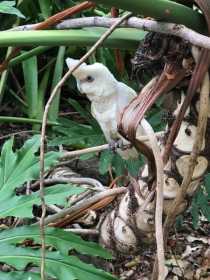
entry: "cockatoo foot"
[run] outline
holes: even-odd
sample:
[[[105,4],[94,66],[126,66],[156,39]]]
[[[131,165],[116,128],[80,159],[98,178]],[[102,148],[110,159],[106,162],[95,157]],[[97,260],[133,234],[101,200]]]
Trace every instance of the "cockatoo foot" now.
[[[117,149],[125,150],[131,147],[131,144],[127,143],[125,144],[122,139],[117,139],[119,140],[111,140],[109,143],[109,149],[113,152],[115,153],[116,151],[117,153]]]

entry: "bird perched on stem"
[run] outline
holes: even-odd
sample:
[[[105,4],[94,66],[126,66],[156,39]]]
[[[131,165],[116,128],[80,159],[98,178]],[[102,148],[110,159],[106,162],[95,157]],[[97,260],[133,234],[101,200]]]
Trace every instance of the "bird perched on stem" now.
[[[112,143],[122,139],[123,144],[129,144],[129,142],[122,137],[118,132],[117,128],[117,124],[121,113],[125,107],[129,104],[132,99],[136,97],[136,92],[125,84],[121,82],[117,81],[113,75],[106,66],[100,63],[96,63],[89,65],[84,63],[73,72],[73,76],[76,78],[78,90],[83,94],[86,94],[87,98],[91,101],[91,113],[95,119],[96,119],[100,126],[108,143]],[[132,159],[138,158],[138,152],[133,146],[132,148],[122,149],[116,149],[123,159]],[[70,58],[67,58],[66,61],[68,68],[71,69],[78,63],[78,60]],[[142,129],[140,125],[138,129],[138,134],[144,134]]]

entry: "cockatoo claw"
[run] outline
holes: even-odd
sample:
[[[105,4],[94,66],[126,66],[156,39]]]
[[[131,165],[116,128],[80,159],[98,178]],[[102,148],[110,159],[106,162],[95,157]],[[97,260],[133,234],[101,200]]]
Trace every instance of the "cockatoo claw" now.
[[[118,145],[118,139],[117,141],[115,140],[111,140],[109,143],[109,150],[110,150],[114,153],[118,152],[117,151]]]
[[[123,143],[123,140],[121,139],[117,139],[119,140],[111,140],[109,143],[109,148],[112,152],[116,153],[117,151],[117,149],[125,150],[131,147],[131,144],[127,144]]]

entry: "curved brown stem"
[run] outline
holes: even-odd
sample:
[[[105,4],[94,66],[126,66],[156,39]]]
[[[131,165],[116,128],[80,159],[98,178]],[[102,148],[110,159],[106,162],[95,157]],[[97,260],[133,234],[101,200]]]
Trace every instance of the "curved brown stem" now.
[[[147,111],[155,102],[157,98],[171,90],[174,87],[183,79],[186,73],[186,70],[174,64],[166,64],[164,70],[160,76],[161,77],[155,77],[129,105],[125,109],[121,116],[120,121],[118,125],[119,132],[133,144],[137,149],[141,153],[145,155],[148,160],[149,168],[149,174],[151,174],[150,178],[154,179],[156,172],[156,168],[153,154],[150,148],[136,138],[136,131],[138,126],[144,115]],[[174,78],[169,78],[169,76]]]

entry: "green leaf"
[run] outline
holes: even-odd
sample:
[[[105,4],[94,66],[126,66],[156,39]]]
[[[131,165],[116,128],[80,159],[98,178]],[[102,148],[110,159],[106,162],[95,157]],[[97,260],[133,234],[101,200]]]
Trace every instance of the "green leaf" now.
[[[195,195],[192,202],[191,209],[190,211],[192,216],[192,220],[194,228],[197,228],[199,217],[200,211],[206,217],[209,222],[210,220],[210,210],[209,199],[208,194],[204,188],[203,187],[199,189],[199,190]],[[206,187],[209,182],[209,175],[207,174],[204,181],[206,185]]]
[[[31,218],[33,217],[32,213],[32,209],[33,205],[39,205],[41,204],[40,197],[40,192],[38,191],[34,193],[29,195],[14,196],[9,199],[10,200],[5,201],[0,199],[0,216],[3,217],[11,216],[20,217],[22,218],[27,217]],[[45,189],[45,200],[47,204],[58,204],[62,205],[65,204],[66,200],[67,197],[75,194],[79,194],[85,190],[83,188],[65,184],[66,185],[60,184],[58,185],[53,186],[46,188]]]
[[[84,154],[79,157],[79,159],[84,161],[85,160],[91,159],[92,158],[96,156],[96,153],[95,152],[91,152],[91,153]]]
[[[14,190],[19,187],[24,183],[33,179],[37,179],[39,176],[40,165],[38,156],[35,156],[36,151],[37,152],[40,145],[40,135],[36,135],[32,137],[32,138],[25,142],[24,146],[15,153],[14,153],[12,149],[13,143],[13,139],[8,140],[3,146],[0,161],[0,200],[5,200],[13,195]],[[55,152],[50,152],[45,155],[45,164],[46,170],[57,160],[61,153]]]
[[[101,130],[97,122],[88,111],[83,108],[76,100],[69,98],[68,101],[71,106],[81,115],[84,119],[85,120],[95,129],[100,131],[101,133]]]
[[[209,222],[210,220],[210,207],[207,195],[204,193],[202,189],[200,189],[197,194],[197,203],[201,210],[203,214],[208,220]]]
[[[24,78],[25,86],[25,90],[26,98],[28,106],[28,116],[31,118],[37,118],[37,114],[38,104],[38,72],[37,57],[35,56],[32,57],[22,62]]]
[[[14,7],[16,3],[14,2],[16,1],[4,1],[0,2],[0,13],[15,15],[21,18],[25,18],[25,17],[18,9]]]
[[[109,168],[110,166],[111,168],[112,160],[114,156],[113,152],[106,150],[108,151],[103,151],[101,154],[99,164],[99,170],[100,174],[104,174],[108,172]]]
[[[112,162],[112,166],[115,171],[116,175],[119,176],[123,174],[124,174],[124,173],[126,169],[125,161],[119,156],[121,155],[115,154],[113,159]]]
[[[68,255],[69,250],[74,249],[78,252],[82,254],[87,254],[93,256],[98,256],[107,259],[111,259],[111,254],[97,244],[98,243],[84,241],[81,237],[72,233],[64,231],[65,230],[49,227],[45,229],[45,238],[46,244],[52,246],[58,250],[64,255]],[[40,231],[39,227],[35,226],[22,226],[24,227],[13,228],[15,229],[5,230],[0,232],[0,244],[10,244],[14,245],[17,243],[23,242],[24,240],[29,239],[33,240],[36,243],[41,243],[40,235]]]
[[[49,0],[41,0],[37,1],[39,2],[40,9],[42,14],[45,20],[46,19],[49,17],[50,17],[52,9],[52,4],[51,2],[53,1]]]
[[[78,279],[83,280],[113,280],[117,278],[101,270],[95,268],[91,265],[85,263],[81,261],[76,257],[72,256],[64,256],[57,252],[46,252],[45,265],[46,272],[48,276],[55,277],[60,280],[74,280]],[[22,270],[30,263],[40,266],[41,259],[39,251],[27,248],[16,247],[9,245],[2,244],[0,247],[0,262],[3,262],[13,266],[18,270]]]
[[[193,199],[190,211],[192,218],[192,222],[194,229],[197,229],[198,228],[199,216],[199,208],[197,204],[196,203],[196,199]]]
[[[77,123],[73,122],[74,121],[67,120],[63,121],[62,119],[61,123],[64,124],[64,127],[58,127],[54,128],[54,131],[60,134],[56,137],[53,138],[49,143],[50,146],[56,146],[61,144],[65,145],[69,145],[80,147],[78,148],[84,147],[88,147],[100,145],[105,143],[104,135],[103,135],[102,131],[91,126]]]
[[[5,280],[40,280],[40,275],[39,273],[27,272],[21,272],[17,271],[9,272],[1,272],[0,270],[0,279]]]
[[[51,90],[52,92],[57,83],[61,80],[63,72],[64,63],[64,59],[66,48],[65,46],[60,46],[58,50],[54,72],[51,86]],[[57,121],[59,111],[60,101],[60,93],[61,89],[59,89],[50,107],[48,115],[48,119],[51,121]],[[42,0],[39,2],[43,2]]]
[[[210,173],[206,174],[204,181],[205,189],[208,195],[208,199],[210,199]]]
[[[48,67],[45,71],[43,75],[42,79],[38,88],[37,101],[36,119],[41,119],[43,118],[44,106],[45,93],[46,93],[49,80],[50,74],[50,67]],[[35,127],[37,128],[35,129],[40,130],[41,125]]]
[[[140,158],[138,159],[129,159],[125,161],[125,164],[131,176],[138,176],[140,167],[141,167],[143,163],[141,159]]]

